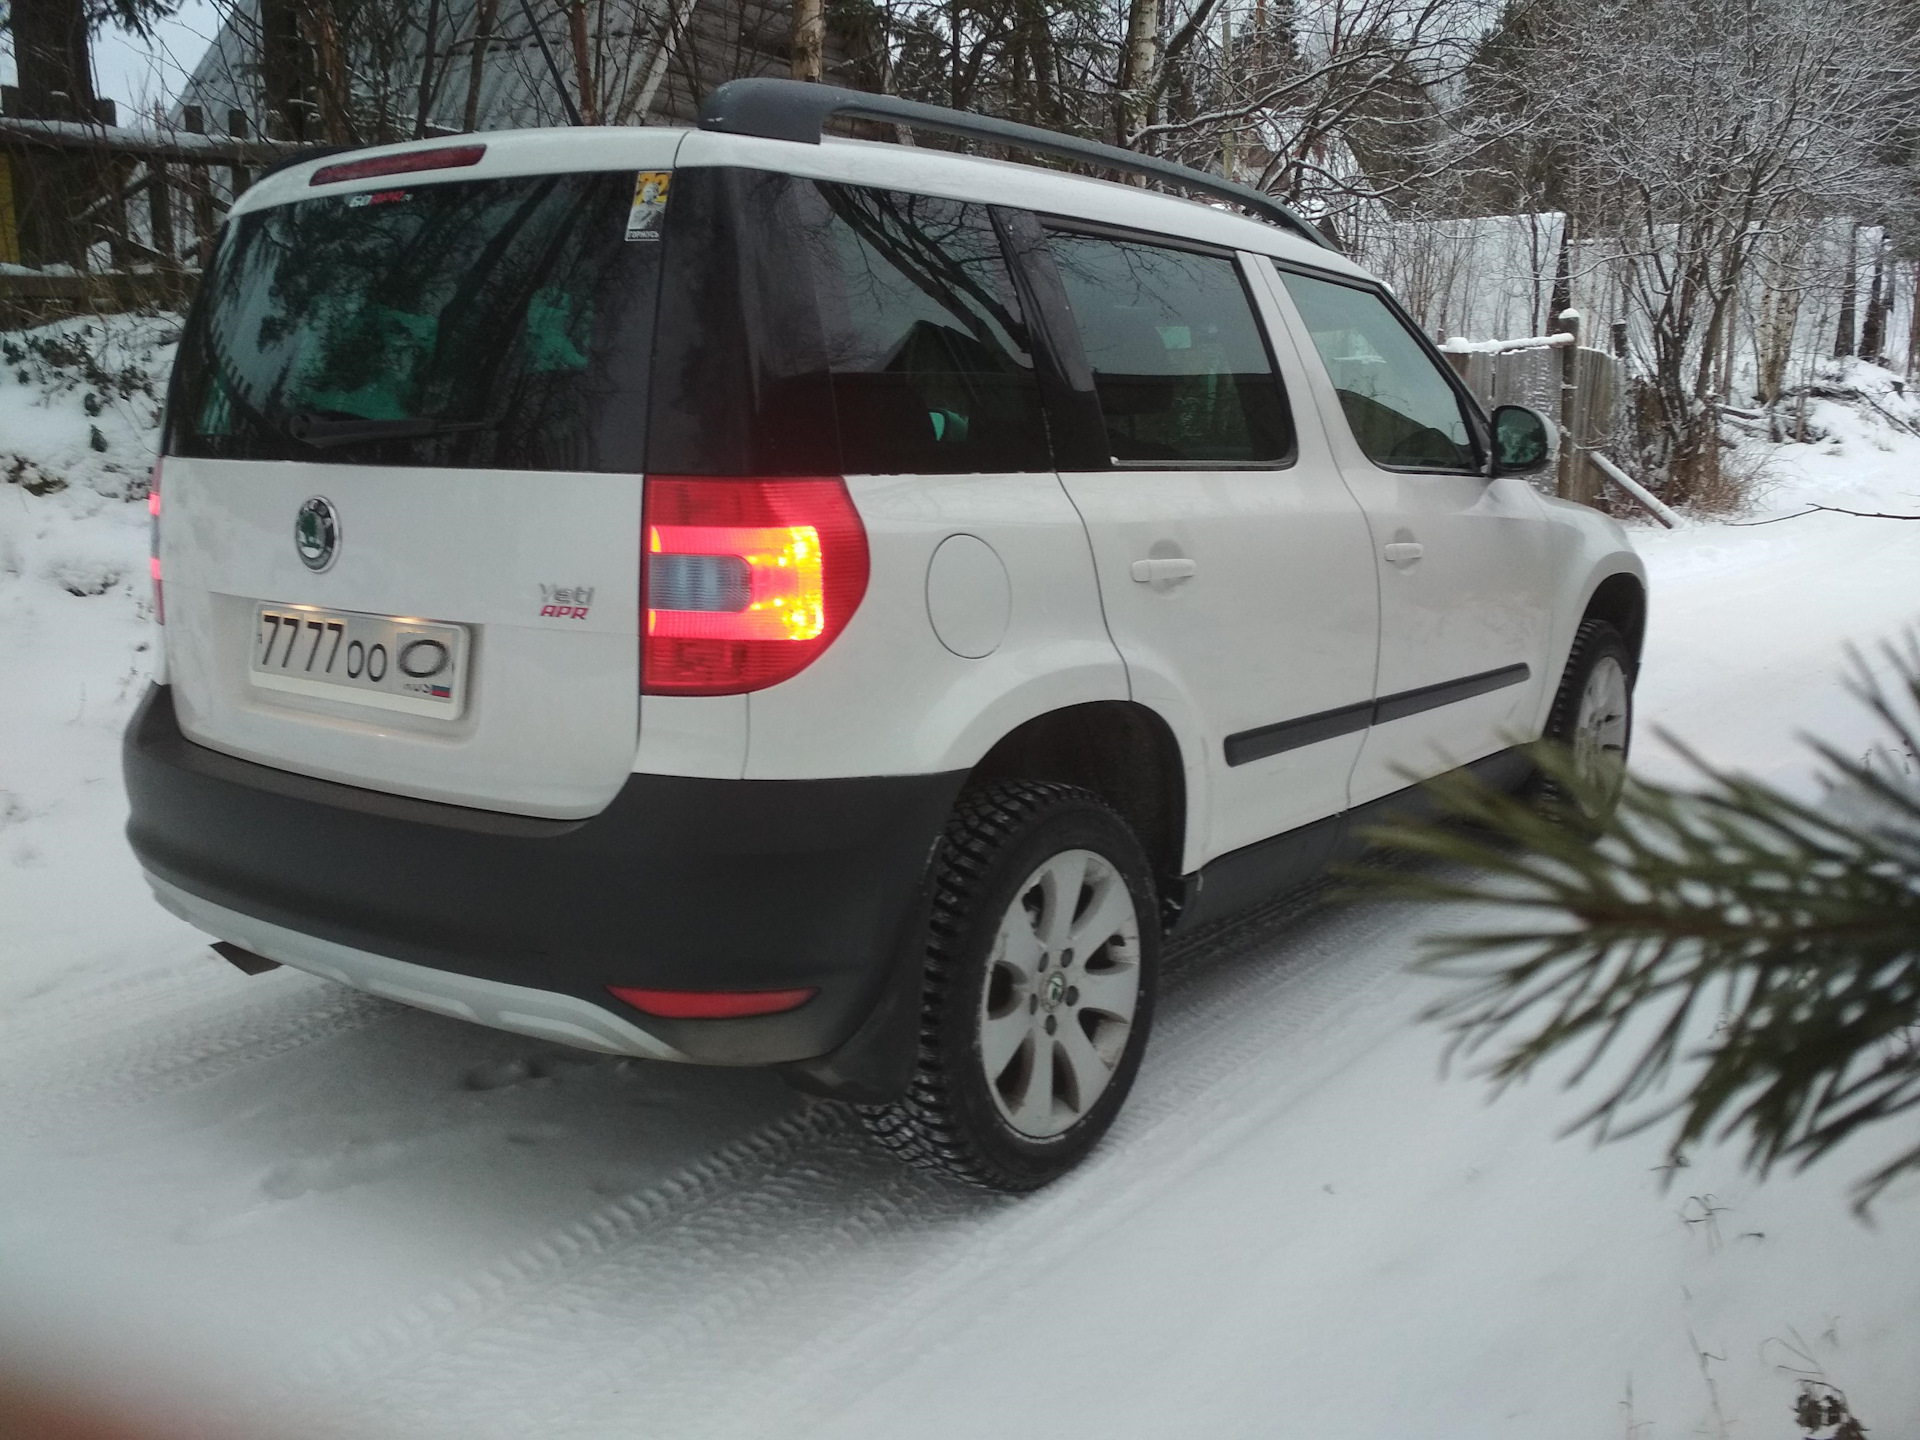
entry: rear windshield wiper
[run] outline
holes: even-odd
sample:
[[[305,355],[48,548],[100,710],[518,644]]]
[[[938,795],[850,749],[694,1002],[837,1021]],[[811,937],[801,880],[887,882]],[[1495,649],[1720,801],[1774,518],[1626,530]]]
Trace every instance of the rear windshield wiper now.
[[[292,417],[287,428],[293,438],[314,448],[325,448],[362,441],[418,438],[441,434],[490,428],[500,423],[498,418],[453,422],[430,417],[415,417],[396,419],[371,419],[358,417],[332,418],[310,412]]]

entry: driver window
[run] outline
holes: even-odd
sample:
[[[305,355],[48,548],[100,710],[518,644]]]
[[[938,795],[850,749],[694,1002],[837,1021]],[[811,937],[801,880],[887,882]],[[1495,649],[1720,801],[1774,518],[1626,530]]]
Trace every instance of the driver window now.
[[[1282,271],[1281,275],[1329,373],[1356,441],[1374,463],[1394,468],[1458,471],[1477,471],[1479,458],[1456,390],[1408,328],[1378,295],[1363,289]]]

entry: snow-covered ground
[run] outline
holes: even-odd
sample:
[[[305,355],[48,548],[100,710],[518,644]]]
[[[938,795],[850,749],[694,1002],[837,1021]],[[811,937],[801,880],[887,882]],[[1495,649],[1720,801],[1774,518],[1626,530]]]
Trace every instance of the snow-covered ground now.
[[[153,401],[81,383],[51,397],[45,370],[0,369],[0,1377],[198,1437],[1155,1437],[1789,1437],[1798,1378],[1824,1375],[1878,1436],[1920,1429],[1920,1184],[1889,1191],[1869,1229],[1849,1213],[1847,1186],[1886,1146],[1868,1140],[1807,1174],[1754,1182],[1722,1151],[1668,1174],[1657,1135],[1602,1147],[1556,1136],[1580,1099],[1538,1082],[1490,1103],[1480,1081],[1438,1073],[1443,1036],[1410,1020],[1435,989],[1405,972],[1421,936],[1464,917],[1418,906],[1311,907],[1253,919],[1177,956],[1141,1084],[1111,1139],[1076,1176],[1021,1202],[962,1192],[875,1154],[833,1106],[803,1101],[766,1075],[675,1068],[587,1055],[414,1012],[289,971],[242,977],[150,901],[119,835],[118,734],[148,670],[143,476]],[[1667,778],[1685,771],[1652,737],[1664,726],[1718,762],[1810,788],[1806,728],[1864,752],[1876,732],[1840,685],[1844,645],[1886,639],[1920,616],[1920,525],[1813,513],[1776,524],[1636,531],[1656,583],[1640,711],[1640,769]],[[1819,406],[1829,442],[1781,449],[1758,521],[1815,503],[1920,514],[1920,441],[1869,414]],[[109,338],[132,371],[164,362],[164,322],[115,325]]]

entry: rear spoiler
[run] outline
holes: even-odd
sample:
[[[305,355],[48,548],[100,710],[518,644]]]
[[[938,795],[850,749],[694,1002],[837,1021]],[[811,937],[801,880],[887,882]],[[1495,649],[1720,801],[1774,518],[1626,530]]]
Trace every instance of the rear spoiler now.
[[[701,107],[697,124],[704,130],[819,145],[825,123],[836,116],[898,124],[957,137],[1002,144],[1155,179],[1237,204],[1257,217],[1288,230],[1326,249],[1337,248],[1313,225],[1289,205],[1254,188],[1160,158],[1045,129],[890,96],[855,91],[808,82],[770,78],[732,79],[713,90]]]

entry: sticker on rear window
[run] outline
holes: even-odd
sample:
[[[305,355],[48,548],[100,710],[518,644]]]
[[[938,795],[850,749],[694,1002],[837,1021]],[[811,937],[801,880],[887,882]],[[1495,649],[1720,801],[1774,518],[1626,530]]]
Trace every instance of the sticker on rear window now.
[[[670,172],[639,172],[625,232],[626,241],[653,241],[659,238],[666,208],[671,177]]]

